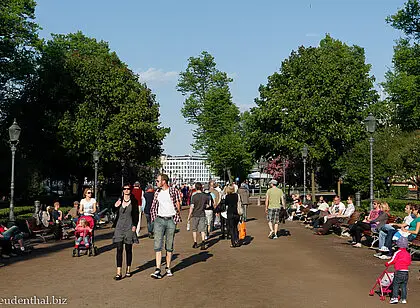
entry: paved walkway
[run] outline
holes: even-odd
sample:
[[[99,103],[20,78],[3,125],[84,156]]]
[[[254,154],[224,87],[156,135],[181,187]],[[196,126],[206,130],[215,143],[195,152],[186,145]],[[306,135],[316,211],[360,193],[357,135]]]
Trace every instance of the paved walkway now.
[[[333,235],[327,236],[316,236],[296,222],[287,222],[286,227],[293,235],[273,240],[267,238],[268,232],[262,207],[251,206],[249,212],[251,219],[247,226],[251,241],[249,245],[234,249],[229,247],[229,241],[213,238],[207,251],[192,249],[192,234],[186,231],[185,222],[180,225],[181,231],[176,234],[173,267],[174,276],[156,280],[150,278],[154,265],[153,241],[144,237],[134,249],[133,276],[117,282],[112,279],[115,273],[115,253],[111,243],[112,231],[108,229],[98,231],[96,243],[101,253],[95,257],[71,258],[72,240],[48,244],[38,244],[31,255],[13,259],[2,264],[0,271],[1,290],[0,297],[8,297],[53,296],[67,299],[68,307],[88,306],[93,307],[383,307],[390,304],[379,301],[379,296],[369,297],[368,293],[376,278],[384,268],[383,261],[373,257],[373,251],[364,248],[356,249],[348,245],[345,240]],[[416,262],[412,267],[409,285],[408,307],[420,304],[420,285],[419,274],[420,263]],[[183,217],[188,213],[184,209]]]

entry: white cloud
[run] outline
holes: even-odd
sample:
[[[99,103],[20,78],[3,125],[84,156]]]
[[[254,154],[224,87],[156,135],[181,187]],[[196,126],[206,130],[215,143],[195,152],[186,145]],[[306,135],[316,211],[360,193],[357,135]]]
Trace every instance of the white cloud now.
[[[176,81],[178,77],[178,72],[174,71],[170,71],[166,72],[161,69],[151,68],[150,68],[145,71],[137,73],[139,74],[139,81],[144,82],[149,83],[147,82],[156,83],[163,83]]]

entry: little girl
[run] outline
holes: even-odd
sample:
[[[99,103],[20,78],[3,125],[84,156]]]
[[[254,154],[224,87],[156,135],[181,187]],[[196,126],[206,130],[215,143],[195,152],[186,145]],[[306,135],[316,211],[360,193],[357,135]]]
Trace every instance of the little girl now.
[[[75,233],[76,240],[75,243],[75,247],[73,251],[73,256],[75,256],[77,252],[77,256],[80,256],[79,247],[79,246],[83,239],[86,248],[88,249],[89,247],[89,242],[92,231],[92,230],[89,226],[85,218],[81,218],[79,221],[78,225],[76,226]]]
[[[408,273],[408,268],[411,263],[411,255],[406,249],[408,246],[408,241],[406,237],[400,237],[397,242],[397,245],[399,248],[394,254],[391,260],[385,263],[385,267],[386,266],[394,265],[395,271],[393,282],[393,286],[392,297],[389,304],[398,304],[398,292],[401,287],[401,303],[406,304],[407,294],[407,285],[409,276]]]

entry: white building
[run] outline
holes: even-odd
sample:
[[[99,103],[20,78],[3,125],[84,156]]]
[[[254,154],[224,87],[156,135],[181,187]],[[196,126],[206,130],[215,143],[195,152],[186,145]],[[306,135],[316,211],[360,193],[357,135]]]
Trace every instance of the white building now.
[[[204,157],[200,156],[196,156],[188,155],[180,156],[162,155],[161,158],[162,169],[160,171],[168,175],[173,182],[178,184],[183,183],[193,183],[197,182],[206,183],[211,179],[215,179],[215,176],[211,172],[209,167],[206,163]]]

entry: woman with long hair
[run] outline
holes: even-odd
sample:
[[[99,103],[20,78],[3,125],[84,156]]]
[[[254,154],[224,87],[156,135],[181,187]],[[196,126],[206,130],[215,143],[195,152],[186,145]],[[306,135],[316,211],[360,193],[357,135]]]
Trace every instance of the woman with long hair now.
[[[116,257],[117,269],[117,273],[114,279],[117,280],[122,280],[122,275],[123,248],[125,244],[126,260],[126,272],[125,277],[131,277],[132,249],[132,243],[138,243],[136,232],[136,228],[139,220],[139,212],[137,200],[131,192],[131,187],[128,183],[123,186],[122,196],[117,200],[114,206],[114,210],[116,213],[116,217],[113,226],[115,230],[112,242],[116,244],[117,252]]]
[[[231,237],[231,246],[232,248],[240,246],[239,240],[238,229],[238,225],[240,218],[237,207],[239,196],[235,191],[233,184],[230,184],[226,189],[225,201],[227,208],[227,222],[229,229]]]

